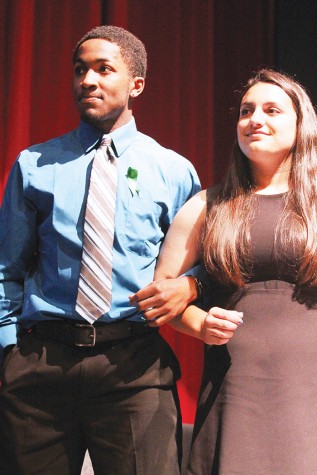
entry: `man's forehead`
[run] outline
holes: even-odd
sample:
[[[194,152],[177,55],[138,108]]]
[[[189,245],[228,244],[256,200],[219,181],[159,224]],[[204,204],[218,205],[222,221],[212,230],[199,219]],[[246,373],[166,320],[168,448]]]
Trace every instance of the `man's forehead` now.
[[[92,58],[95,60],[107,60],[122,59],[121,50],[118,44],[111,42],[106,39],[100,38],[95,39],[89,39],[83,42],[78,48],[75,57],[75,61],[81,60],[87,57]]]

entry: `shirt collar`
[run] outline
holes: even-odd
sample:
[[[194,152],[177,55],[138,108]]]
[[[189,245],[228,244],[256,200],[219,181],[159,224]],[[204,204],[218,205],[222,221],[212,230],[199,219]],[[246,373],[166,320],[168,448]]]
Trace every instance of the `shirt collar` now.
[[[119,156],[128,148],[133,141],[137,133],[137,130],[134,118],[133,118],[126,124],[110,133],[113,143],[116,154]],[[86,153],[90,152],[95,147],[102,136],[102,132],[91,125],[85,122],[81,121],[78,130],[78,137],[80,142]]]

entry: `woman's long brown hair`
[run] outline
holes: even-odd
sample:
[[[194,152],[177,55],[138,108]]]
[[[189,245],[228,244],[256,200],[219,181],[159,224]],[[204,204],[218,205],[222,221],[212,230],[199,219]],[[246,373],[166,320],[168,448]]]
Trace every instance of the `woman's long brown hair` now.
[[[317,286],[317,119],[315,111],[310,99],[303,87],[291,77],[270,69],[262,69],[246,83],[241,94],[240,103],[244,95],[251,87],[260,82],[273,84],[281,88],[291,99],[297,115],[297,127],[296,142],[292,153],[291,168],[289,176],[289,191],[286,198],[284,212],[279,221],[278,228],[285,246],[291,245],[297,249],[304,249],[300,258],[296,277],[298,285]],[[234,145],[228,170],[221,188],[207,213],[203,247],[204,260],[207,268],[217,279],[226,284],[232,284],[236,286],[243,286],[250,276],[249,252],[250,248],[250,232],[254,209],[253,203],[255,186],[249,165],[248,158],[244,155],[236,141]]]

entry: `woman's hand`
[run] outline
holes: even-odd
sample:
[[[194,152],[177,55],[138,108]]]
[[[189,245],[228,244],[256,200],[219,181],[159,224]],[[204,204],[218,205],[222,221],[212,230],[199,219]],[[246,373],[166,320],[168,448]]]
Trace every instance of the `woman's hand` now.
[[[235,331],[242,322],[243,324],[243,313],[231,310],[227,310],[218,307],[214,307],[209,310],[201,324],[201,338],[206,344],[213,345],[220,345],[228,343],[234,334]]]

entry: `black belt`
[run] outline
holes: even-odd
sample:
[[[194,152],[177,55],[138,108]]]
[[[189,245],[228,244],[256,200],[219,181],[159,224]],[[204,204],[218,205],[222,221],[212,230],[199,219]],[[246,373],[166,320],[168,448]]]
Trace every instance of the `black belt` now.
[[[108,342],[153,333],[159,331],[155,328],[148,327],[146,324],[129,321],[122,321],[114,323],[98,323],[94,325],[88,323],[84,323],[61,320],[59,321],[43,321],[36,324],[29,330],[38,337],[64,343],[68,345],[79,347],[93,347],[100,343]]]

